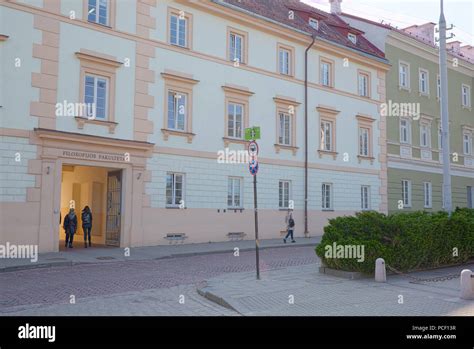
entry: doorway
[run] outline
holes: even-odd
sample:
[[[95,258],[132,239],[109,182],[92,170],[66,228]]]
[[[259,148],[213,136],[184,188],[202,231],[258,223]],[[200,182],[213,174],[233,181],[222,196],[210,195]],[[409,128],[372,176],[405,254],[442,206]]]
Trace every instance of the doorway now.
[[[103,167],[63,164],[62,168],[61,185],[60,214],[61,221],[59,229],[59,250],[65,250],[65,233],[62,227],[64,218],[68,213],[70,208],[74,208],[77,218],[78,225],[76,233],[74,237],[74,248],[84,248],[84,238],[81,214],[84,207],[88,205],[92,213],[92,224],[91,235],[92,247],[97,246],[120,246],[121,231],[122,185],[122,171]]]

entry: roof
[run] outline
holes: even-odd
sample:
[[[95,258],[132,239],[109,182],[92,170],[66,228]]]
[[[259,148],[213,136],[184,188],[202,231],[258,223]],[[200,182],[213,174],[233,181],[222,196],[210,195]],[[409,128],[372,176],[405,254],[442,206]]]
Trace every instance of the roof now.
[[[352,27],[336,15],[325,12],[296,0],[221,0],[216,3],[225,3],[255,14],[281,24],[312,35],[313,34],[317,37],[364,53],[380,59],[385,59],[385,54],[363,36],[363,32],[357,29]],[[319,26],[318,30],[311,27],[308,22],[309,17],[319,20]],[[359,34],[355,45],[347,37],[348,32]],[[294,19],[289,16],[290,11],[294,12]]]

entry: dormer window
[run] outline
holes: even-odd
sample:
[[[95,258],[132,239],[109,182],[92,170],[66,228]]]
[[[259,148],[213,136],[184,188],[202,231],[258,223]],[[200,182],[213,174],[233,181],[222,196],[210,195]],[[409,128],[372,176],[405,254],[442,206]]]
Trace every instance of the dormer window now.
[[[355,34],[349,33],[348,34],[348,39],[354,44],[358,43],[357,42],[357,36]]]
[[[308,22],[311,27],[316,30],[318,30],[319,26],[319,24],[318,20],[317,20],[313,18],[309,18],[309,22]]]

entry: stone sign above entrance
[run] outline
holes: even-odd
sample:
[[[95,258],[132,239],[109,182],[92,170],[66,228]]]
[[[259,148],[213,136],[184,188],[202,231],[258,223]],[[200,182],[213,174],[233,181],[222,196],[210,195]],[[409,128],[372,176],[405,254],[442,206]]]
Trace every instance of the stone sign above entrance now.
[[[92,152],[79,151],[63,150],[62,152],[62,156],[65,157],[78,159],[91,160],[101,161],[122,162],[130,162],[130,157],[129,153],[119,154],[104,153]]]

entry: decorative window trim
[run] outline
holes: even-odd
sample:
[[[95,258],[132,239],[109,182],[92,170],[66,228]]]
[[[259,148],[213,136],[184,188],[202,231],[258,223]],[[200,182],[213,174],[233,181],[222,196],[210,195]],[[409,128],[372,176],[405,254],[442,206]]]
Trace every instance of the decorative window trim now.
[[[471,86],[466,84],[462,84],[461,91],[461,104],[463,109],[468,109],[469,111],[473,110],[470,108],[472,107],[471,94]],[[466,86],[468,90],[468,103],[466,106],[464,103],[463,95],[463,91]]]
[[[407,179],[402,179],[401,184],[402,182],[402,200],[404,207],[411,208],[412,206],[412,181]],[[404,182],[407,182],[407,203],[405,204],[404,189]]]
[[[294,77],[295,75],[295,47],[291,46],[278,42],[277,45],[277,73],[281,75],[286,76]],[[287,74],[281,72],[280,69],[280,50],[285,50],[289,52],[289,60],[290,58],[289,67],[289,73]]]
[[[440,81],[441,79],[439,74],[437,74],[436,81],[436,97],[438,102],[440,100],[441,90],[440,92],[441,86],[441,81]],[[439,86],[439,90],[438,87],[438,81],[440,82]]]
[[[238,209],[236,210],[242,209],[244,208],[243,201],[243,187],[244,181],[243,177],[233,176],[228,176],[228,182],[231,180],[238,180],[239,182],[239,197],[240,205],[237,206],[233,205],[229,205],[228,200],[228,186],[227,189],[227,208],[230,209]],[[232,201],[234,201],[234,195],[232,197]],[[232,193],[234,194],[233,189],[232,188]]]
[[[412,119],[409,117],[400,117],[399,120],[399,131],[400,133],[399,138],[400,144],[405,145],[412,145],[412,122],[411,124]],[[402,120],[407,121],[408,133],[408,138],[409,138],[407,142],[402,141],[401,126],[401,122]]]
[[[360,95],[360,94],[358,90],[358,95],[361,97],[370,99],[372,95],[371,92],[372,85],[371,84],[371,73],[368,71],[357,69],[357,88],[359,91],[359,76],[364,75],[367,77],[367,82],[368,80],[367,87],[367,95],[365,96]]]
[[[474,155],[473,146],[474,131],[474,127],[469,126],[465,125],[462,125],[462,152],[464,156],[470,157]],[[468,153],[465,152],[464,136],[467,134],[470,140],[469,148],[470,152]]]
[[[409,92],[411,92],[411,85],[410,78],[411,80],[410,73],[410,63],[409,63],[405,61],[399,60],[398,65],[398,77],[399,83],[398,81],[399,89],[401,90],[405,90]],[[402,86],[400,78],[400,67],[402,64],[407,66],[407,86]]]
[[[234,64],[235,62],[231,60],[230,51],[231,40],[230,39],[230,35],[233,34],[241,36],[243,39],[242,47],[243,53],[242,55],[243,61],[239,62],[239,64],[248,64],[248,36],[249,36],[248,32],[241,30],[229,26],[227,27],[226,58],[230,63],[230,64]]]
[[[428,181],[424,181],[423,184],[423,207],[426,208],[431,209],[432,207],[432,183]],[[426,188],[426,184],[430,184],[428,186],[429,204],[427,206],[426,201],[426,193],[427,195]]]
[[[116,25],[116,1],[114,0],[109,0],[108,3],[108,16],[109,16],[107,25],[105,25],[95,22],[90,22],[88,19],[88,0],[83,0],[83,20],[88,23],[108,28],[115,29]]]
[[[161,129],[164,141],[168,140],[170,135],[185,137],[188,143],[191,143],[195,135],[192,131],[192,122],[193,100],[193,86],[200,81],[194,79],[191,75],[169,70],[165,70],[161,75],[164,80],[165,85],[164,102],[163,128]],[[181,131],[168,128],[168,92],[171,91],[186,94],[187,96],[185,130]]]
[[[367,115],[359,114],[355,116],[358,122],[358,129],[357,127],[358,135],[357,139],[358,141],[357,148],[359,151],[359,140],[360,142],[359,135],[360,129],[363,128],[368,130],[369,143],[368,148],[368,156],[362,155],[358,152],[358,162],[360,163],[364,160],[370,161],[371,166],[374,162],[375,158],[373,155],[373,123],[377,120]]]
[[[319,119],[317,131],[318,133],[318,150],[319,158],[322,158],[323,155],[327,155],[332,156],[335,161],[338,155],[337,148],[337,140],[336,138],[337,134],[336,130],[337,124],[336,122],[337,116],[341,112],[332,107],[319,105],[316,109],[319,114]],[[322,121],[331,122],[332,124],[332,150],[330,151],[324,150],[320,148],[321,143],[320,126]]]
[[[322,199],[321,203],[321,207],[322,211],[334,211],[334,188],[333,183],[332,183],[325,182],[321,183],[321,199]],[[329,207],[323,207],[323,195],[322,191],[323,185],[328,186],[329,188],[329,195],[330,193],[329,200]]]
[[[176,45],[171,43],[171,34],[170,29],[171,19],[171,15],[176,15],[179,17],[182,10],[177,9],[172,7],[168,7],[167,12],[167,26],[166,39],[168,44],[178,48],[193,50],[193,16],[191,13],[183,11],[184,13],[184,17],[186,20],[187,25],[186,26],[186,35],[185,39],[186,43],[185,46]]]
[[[293,155],[296,155],[298,149],[297,144],[296,136],[297,136],[296,128],[297,122],[297,107],[301,104],[294,99],[290,97],[281,96],[277,96],[273,98],[276,106],[275,107],[276,113],[275,118],[276,124],[275,143],[274,145],[277,155],[282,149],[291,151]],[[279,141],[279,114],[282,112],[290,115],[291,139],[290,145],[280,144]]]
[[[182,193],[181,198],[185,203],[186,197],[186,174],[183,172],[166,171],[165,184],[165,207],[171,209],[179,208],[179,203],[177,204],[171,203],[173,204],[167,204],[167,196],[166,189],[167,191],[166,184],[166,177],[169,175],[173,175],[174,177],[177,175],[181,175],[182,177]],[[176,197],[175,196],[175,187],[172,187],[172,198]]]
[[[371,186],[369,185],[361,185],[361,210],[363,211],[367,211],[371,210]],[[367,203],[366,201],[367,207],[364,207],[364,194],[363,192],[366,187],[367,191]]]
[[[84,103],[85,97],[85,78],[87,74],[104,77],[108,79],[108,87],[107,114],[105,120],[90,119],[83,115],[76,115],[75,120],[76,120],[78,129],[83,129],[86,123],[105,126],[109,128],[109,133],[113,134],[117,125],[118,125],[115,121],[115,101],[116,79],[116,74],[117,68],[121,67],[123,63],[117,60],[115,57],[83,49],[79,50],[81,51],[75,53],[76,57],[80,60],[80,82],[79,99],[80,103]]]
[[[289,205],[287,206],[281,206],[280,203],[280,183],[288,183],[288,205],[292,199],[292,182],[291,180],[279,179],[278,184],[278,204],[279,210],[287,210],[289,209]],[[283,196],[282,199],[283,205],[284,203],[285,199]]]
[[[319,83],[321,86],[330,88],[334,88],[335,84],[335,61],[331,59],[321,56],[319,58]],[[321,67],[323,63],[328,63],[330,67],[330,78],[329,85],[327,85],[323,84],[322,80]]]
[[[429,97],[430,95],[430,77],[429,70],[428,70],[424,68],[419,68],[418,71],[418,79],[419,95]],[[426,92],[421,91],[420,84],[421,86],[421,75],[422,73],[426,73]]]
[[[433,118],[426,115],[421,115],[419,122],[420,133],[420,148],[427,149],[431,149],[432,147],[432,134],[431,130],[433,119]],[[426,126],[429,128],[428,141],[428,145],[424,147],[421,143],[422,143],[422,126]]]
[[[222,88],[225,94],[224,113],[224,146],[227,147],[232,143],[239,144],[245,144],[249,143],[244,139],[244,130],[249,127],[249,100],[252,95],[254,95],[254,92],[251,92],[248,88],[230,84],[225,84]],[[243,105],[243,111],[244,115],[243,122],[242,138],[229,137],[228,132],[228,103],[234,103]]]

